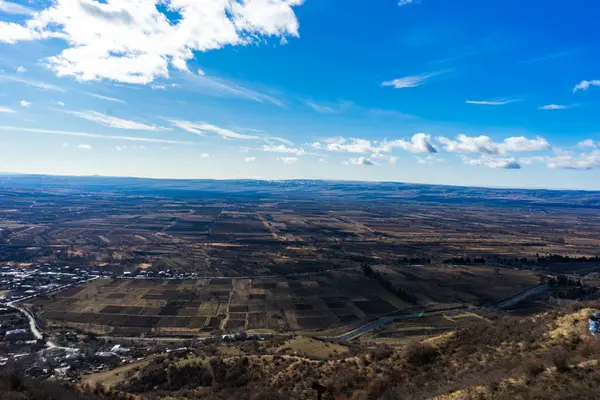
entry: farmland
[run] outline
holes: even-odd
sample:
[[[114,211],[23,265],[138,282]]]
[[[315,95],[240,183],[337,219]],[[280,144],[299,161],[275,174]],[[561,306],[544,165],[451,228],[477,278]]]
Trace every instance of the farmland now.
[[[109,274],[121,274],[125,271],[146,270],[149,275],[164,271],[208,277],[247,277],[310,273],[333,269],[357,267],[366,262],[388,265],[418,258],[417,264],[442,261],[452,257],[495,258],[534,257],[539,254],[559,254],[567,256],[600,256],[600,195],[593,192],[505,190],[381,183],[214,181],[162,181],[116,178],[94,178],[8,177],[0,180],[0,263],[52,263],[98,269]]]
[[[433,310],[476,304],[489,306],[536,284],[539,279],[536,274],[525,271],[504,270],[499,276],[490,269],[480,268],[468,273],[464,268],[440,267],[429,266],[420,272],[424,277],[438,275],[437,279],[429,279],[427,288],[415,281],[414,275],[394,276],[396,283],[419,299],[417,303],[407,303],[385,290],[373,280],[367,279],[360,270],[335,271],[311,277],[259,278],[250,279],[244,278],[173,279],[167,280],[101,279],[57,293],[48,297],[38,297],[28,301],[50,327],[64,328],[71,327],[119,336],[136,335],[158,336],[163,335],[195,335],[217,331],[234,332],[242,330],[250,332],[272,333],[292,331],[297,332],[320,332],[326,335],[347,330],[388,314],[418,310]],[[447,277],[454,275],[452,285],[445,284]]]
[[[88,271],[103,277],[89,284],[29,300],[29,305],[49,328],[78,328],[104,334],[131,336],[207,335],[217,332],[305,332],[336,336],[386,315],[460,307],[487,307],[537,285],[548,271],[599,271],[598,259],[581,264],[565,259],[546,265],[544,256],[595,257],[600,256],[600,194],[592,192],[544,191],[470,188],[383,183],[295,181],[287,182],[235,181],[169,181],[121,178],[71,178],[28,176],[3,176],[0,185],[0,267],[27,268],[35,265],[71,271]],[[379,279],[364,274],[364,266],[370,266]]]

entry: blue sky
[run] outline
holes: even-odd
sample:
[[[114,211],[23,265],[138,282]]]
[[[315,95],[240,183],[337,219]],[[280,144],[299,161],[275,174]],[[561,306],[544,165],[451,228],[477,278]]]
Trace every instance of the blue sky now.
[[[144,2],[124,0],[0,0],[0,172],[191,178],[249,178],[272,179],[309,178],[398,181],[468,185],[600,189],[600,64],[598,15],[600,4],[592,0],[555,1],[525,0],[376,0],[148,0]]]

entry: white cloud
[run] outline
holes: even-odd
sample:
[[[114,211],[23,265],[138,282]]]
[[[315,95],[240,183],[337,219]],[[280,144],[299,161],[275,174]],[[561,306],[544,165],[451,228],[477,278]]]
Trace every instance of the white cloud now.
[[[336,152],[365,153],[378,153],[390,150],[380,146],[378,142],[357,138],[353,138],[347,139],[339,137],[340,138],[335,138],[329,139],[330,142],[324,145],[319,142],[313,143],[312,147],[316,149],[325,149],[329,151]]]
[[[396,140],[388,143],[391,147],[399,147],[404,149],[413,153],[437,153],[437,149],[433,145],[431,142],[431,135],[423,133],[414,134],[409,142],[403,139]]]
[[[444,160],[434,155],[427,155],[429,156],[421,157],[416,157],[417,160],[419,164],[433,164],[436,162],[441,162]]]
[[[504,105],[512,103],[518,102],[521,100],[519,99],[504,99],[502,100],[485,100],[481,101],[473,100],[466,100],[465,102],[466,104],[481,105],[486,105],[495,106]]]
[[[103,2],[88,0],[55,0],[46,8],[35,14],[23,24],[0,22],[0,41],[11,43],[19,41],[53,38],[65,41],[67,47],[58,55],[46,59],[48,66],[60,76],[71,76],[83,81],[106,79],[137,84],[147,84],[159,77],[168,78],[170,66],[181,70],[197,51],[203,52],[222,48],[229,45],[245,45],[261,42],[262,37],[298,36],[299,25],[293,7],[301,5],[303,0],[163,0],[132,1],[110,0]],[[180,15],[178,23],[172,23],[167,16],[159,11],[158,4]]]
[[[570,107],[566,105],[552,104],[547,104],[549,105],[545,105],[538,108],[541,110],[560,110],[567,109]]]
[[[590,81],[586,80],[583,80],[574,87],[573,91],[574,93],[581,90],[586,91],[591,87],[594,86],[600,86],[600,80],[594,80]]]
[[[377,164],[372,160],[368,158],[364,157],[360,157],[356,158],[352,158],[348,160],[345,164],[350,165],[359,165],[372,166]]]
[[[121,152],[122,151],[126,150],[127,148],[127,146],[125,145],[118,145],[114,147],[116,148],[116,150]]]
[[[0,106],[0,113],[15,113],[16,111],[8,107],[2,106]]]
[[[64,143],[60,146],[63,147],[68,147],[71,145],[68,143]]]
[[[255,162],[256,161],[256,157],[246,157],[244,160],[244,162],[249,163]]]
[[[580,148],[593,148],[597,147],[597,144],[591,139],[587,139],[578,143],[577,146]]]
[[[365,139],[336,137],[323,140],[323,143],[319,142],[315,142],[311,146],[316,149],[321,150],[326,150],[334,152],[345,152],[354,153],[373,154],[388,153],[392,152],[394,148],[400,148],[415,153],[434,153],[438,152],[431,142],[431,136],[423,133],[416,133],[410,140],[400,139],[392,141],[382,140],[384,141],[373,141]]]
[[[443,72],[435,72],[433,73],[426,73],[418,75],[412,76],[408,76],[401,78],[394,79],[390,81],[386,81],[381,84],[382,87],[391,86],[397,89],[418,87],[426,82],[429,78],[433,77],[442,73]]]
[[[516,159],[512,158],[499,158],[487,157],[485,156],[478,159],[474,159],[464,158],[463,160],[465,164],[477,166],[483,166],[491,168],[499,169],[521,169],[521,165]]]
[[[600,150],[594,150],[588,153],[583,153],[576,156],[572,154],[566,154],[553,157],[547,157],[545,160],[550,168],[570,169],[581,170],[589,170],[597,168],[600,168]]]
[[[278,160],[282,161],[284,163],[289,164],[293,164],[297,162],[298,160],[298,158],[296,157],[278,157]]]
[[[452,140],[444,137],[438,137],[437,140],[445,146],[445,150],[451,152],[468,153],[490,155],[496,155],[505,154],[508,152],[532,152],[550,149],[551,147],[545,138],[538,137],[535,139],[529,139],[525,137],[510,137],[501,142],[494,142],[491,137],[485,136],[470,137],[463,134],[457,136],[456,140]]]
[[[57,86],[38,81],[26,79],[14,76],[0,74],[0,79],[24,84],[27,86],[34,87],[40,89],[61,92],[65,92],[65,90]],[[0,21],[0,42],[2,37],[2,21]]]
[[[293,154],[297,156],[301,156],[305,154],[305,150],[302,148],[297,148],[287,147],[286,145],[282,144],[280,145],[263,145],[263,151],[268,152],[284,153]]]
[[[512,137],[505,139],[499,146],[500,153],[513,152],[532,152],[546,150],[550,149],[551,147],[549,143],[546,139],[539,137],[535,139],[529,139],[525,137],[522,136],[518,137]]]
[[[92,138],[112,140],[118,140],[138,142],[158,143],[169,144],[174,144],[189,145],[194,144],[190,142],[170,140],[139,137],[108,135],[95,134],[82,132],[77,132],[56,130],[52,130],[32,128],[27,128],[8,126],[0,126],[0,130],[35,133],[46,134],[51,135],[70,136]]]
[[[399,0],[398,5],[399,6],[401,6],[413,4],[415,3],[415,0]]]
[[[111,102],[122,103],[122,104],[126,103],[126,102],[117,98],[106,96],[94,93],[87,92],[84,94],[86,94],[92,97],[102,100],[110,101]]]
[[[29,15],[34,12],[29,8],[19,4],[3,0],[0,0],[0,11],[7,14],[22,15]]]
[[[56,101],[58,102],[55,102],[55,104],[61,107],[64,107],[65,105],[65,103],[60,101]]]
[[[209,153],[203,153],[199,155],[201,156],[199,157],[204,158],[209,158],[211,157]]]
[[[391,156],[388,158],[388,162],[393,165],[395,165],[397,163],[398,159],[399,158],[395,156]]]
[[[201,76],[205,76],[206,74],[202,69],[198,68],[197,71],[197,75]]]
[[[244,139],[257,140],[261,138],[258,136],[241,134],[228,129],[221,128],[217,126],[205,123],[197,123],[181,120],[171,120],[170,122],[176,126],[189,132],[193,133],[197,135],[204,136],[204,132],[206,131],[215,133],[225,138],[234,139]]]
[[[74,111],[65,111],[68,113],[84,119],[98,123],[109,127],[123,129],[132,130],[155,131],[164,130],[164,128],[153,125],[149,125],[135,121],[118,118],[94,111],[84,111],[80,112]]]
[[[81,144],[77,146],[79,149],[83,149],[88,150],[92,148],[92,146],[88,144]]]
[[[25,73],[27,71],[25,67],[23,66],[19,66],[16,68],[16,72],[19,73]]]
[[[32,104],[32,103],[25,100],[21,100],[20,103],[21,106],[27,108],[29,108]]]

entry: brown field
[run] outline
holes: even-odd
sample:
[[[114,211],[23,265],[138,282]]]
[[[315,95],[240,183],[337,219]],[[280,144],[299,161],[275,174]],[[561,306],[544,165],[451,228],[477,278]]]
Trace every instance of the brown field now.
[[[360,270],[335,271],[316,276],[260,279],[235,279],[227,278],[184,280],[152,280],[100,279],[83,286],[73,287],[45,298],[31,299],[29,303],[50,326],[66,327],[70,326],[103,332],[112,331],[126,334],[128,329],[137,335],[170,334],[198,334],[217,330],[266,332],[347,330],[388,314],[399,312],[411,312],[415,309],[433,310],[464,305],[491,305],[537,284],[540,278],[530,271],[505,269],[498,274],[492,268],[432,266],[420,267],[396,267],[379,267],[398,286],[408,290],[419,298],[419,304],[409,304],[385,290],[375,281],[367,278]]]
[[[435,263],[454,257],[514,258],[550,254],[577,256],[600,256],[600,194],[593,192],[582,192],[467,188],[403,184],[399,183],[271,182],[138,181],[73,178],[72,185],[52,178],[18,177],[8,181],[10,185],[0,189],[0,266],[4,263],[51,263],[99,269],[108,274],[139,270],[152,274],[168,270],[178,273],[194,273],[203,277],[213,276],[250,277],[311,273],[333,269],[359,267],[363,262],[390,265],[403,258],[423,258]]]

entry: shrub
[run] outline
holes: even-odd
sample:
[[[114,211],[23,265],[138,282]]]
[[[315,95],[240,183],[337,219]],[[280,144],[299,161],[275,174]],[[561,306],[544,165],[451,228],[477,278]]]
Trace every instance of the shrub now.
[[[571,369],[570,368],[567,356],[564,352],[557,352],[552,355],[552,360],[558,372],[567,372]]]
[[[528,381],[532,381],[540,374],[545,370],[544,365],[536,361],[532,360],[533,361],[526,362],[524,367],[526,376]]]
[[[427,343],[420,343],[416,342],[409,345],[406,350],[406,355],[408,363],[415,366],[423,366],[429,364],[437,359],[439,353],[433,347],[433,346]]]

